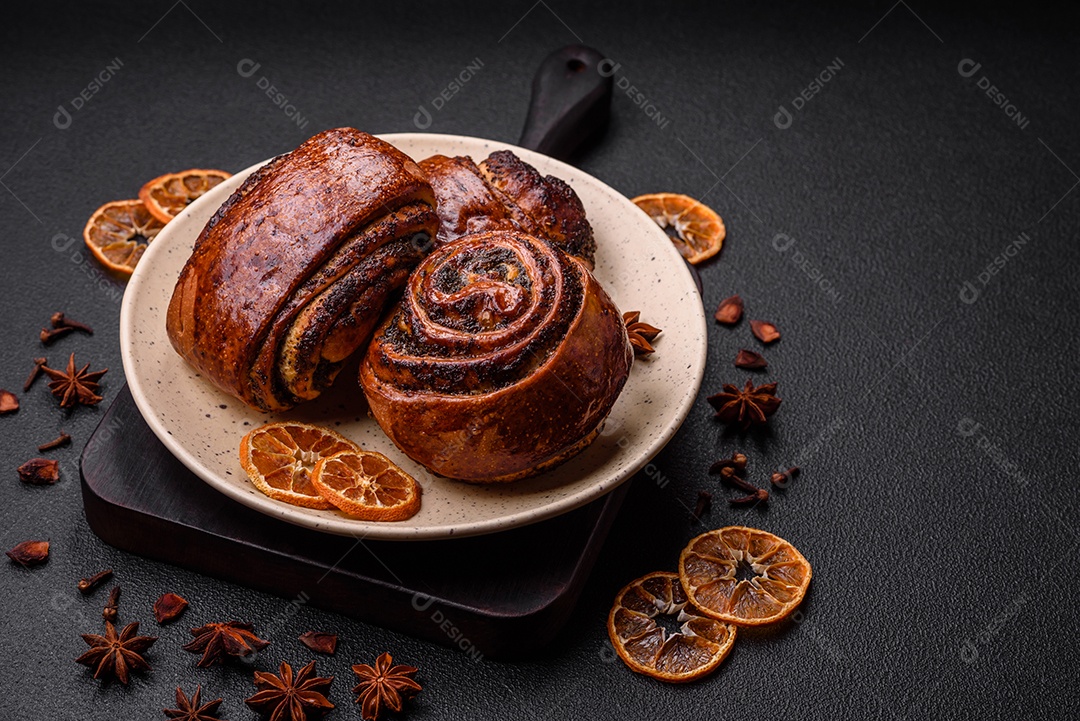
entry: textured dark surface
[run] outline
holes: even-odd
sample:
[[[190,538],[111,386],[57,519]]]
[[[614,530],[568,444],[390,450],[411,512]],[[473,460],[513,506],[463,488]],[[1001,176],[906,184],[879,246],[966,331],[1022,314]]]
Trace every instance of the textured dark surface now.
[[[53,540],[53,559],[36,570],[0,567],[0,626],[7,669],[0,684],[0,718],[157,719],[177,683],[225,697],[224,718],[255,718],[241,703],[252,690],[249,665],[200,670],[179,647],[192,624],[235,617],[252,620],[275,642],[254,663],[260,669],[311,658],[295,637],[309,629],[337,631],[343,637],[336,657],[318,659],[319,672],[335,675],[332,718],[359,718],[349,699],[350,662],[371,661],[383,649],[420,668],[424,687],[409,718],[900,717],[1004,718],[1075,715],[1077,528],[1075,375],[1079,142],[1075,134],[1077,17],[985,8],[962,12],[911,2],[837,10],[802,4],[705,5],[698,13],[669,4],[495,3],[464,11],[445,4],[226,9],[209,2],[131,4],[22,7],[4,22],[0,213],[2,223],[0,387],[18,389],[38,348],[37,331],[57,309],[97,326],[94,337],[68,337],[46,352],[55,363],[68,353],[112,369],[103,382],[107,402],[122,385],[117,339],[120,287],[63,246],[102,201],[133,196],[142,182],[167,170],[203,166],[235,170],[292,147],[322,128],[348,124],[374,131],[411,131],[420,105],[429,109],[432,130],[514,140],[520,132],[532,72],[549,51],[580,38],[619,62],[613,126],[580,166],[629,195],[670,189],[702,197],[726,218],[730,234],[720,260],[702,269],[708,309],[734,291],[744,295],[750,316],[776,321],[785,337],[765,352],[784,401],[768,435],[739,439],[714,426],[703,397],[651,473],[638,477],[573,618],[550,650],[526,662],[492,662],[118,552],[91,535],[82,513],[74,459],[105,408],[64,413],[41,385],[22,397],[22,411],[0,418],[0,466],[7,468],[0,511],[0,547],[38,536]],[[736,447],[751,453],[753,478],[798,459],[805,473],[767,509],[731,510],[718,498],[707,525],[750,523],[793,540],[814,565],[814,582],[797,622],[743,635],[717,675],[689,687],[667,687],[633,674],[613,659],[602,624],[618,587],[646,571],[672,568],[679,548],[700,529],[688,517],[710,461]],[[120,615],[163,637],[148,654],[155,671],[124,687],[101,688],[72,660],[85,647],[77,634],[97,630],[104,591],[86,600],[73,590],[81,575],[112,566],[124,588]],[[63,478],[55,487],[24,488],[13,470],[63,427],[77,443],[51,455],[63,461]],[[732,330],[711,325],[706,389],[746,376],[729,365],[738,347],[756,348],[745,324]],[[52,119],[116,57],[124,64],[61,131]],[[193,603],[180,623],[157,629],[149,605],[164,590],[183,594]],[[985,76],[1028,120],[1021,128],[977,86]],[[265,75],[308,122],[301,129],[257,85]],[[431,101],[477,58],[483,65],[440,110]],[[831,64],[840,70],[797,112],[791,100]],[[633,84],[664,118],[651,120],[619,86]],[[235,68],[247,57],[262,65],[246,79]],[[971,304],[959,296],[965,280],[982,292]],[[982,65],[969,79],[957,72],[966,57]],[[793,114],[790,128],[773,124],[781,104]],[[978,276],[1000,255],[1004,263],[983,285]]]

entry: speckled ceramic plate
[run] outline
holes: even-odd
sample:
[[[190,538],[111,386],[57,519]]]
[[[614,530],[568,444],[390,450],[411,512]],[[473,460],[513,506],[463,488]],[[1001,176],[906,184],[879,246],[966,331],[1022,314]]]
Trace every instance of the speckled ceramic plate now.
[[[121,339],[124,370],[134,399],[153,432],[190,470],[225,495],[271,517],[328,533],[387,540],[437,539],[490,533],[546,519],[573,509],[610,492],[644,466],[674,435],[689,411],[702,380],[706,357],[706,325],[701,301],[687,267],[663,231],[623,195],[576,168],[537,153],[501,143],[467,137],[430,134],[395,134],[382,137],[416,159],[434,154],[467,155],[480,160],[496,149],[510,148],[542,172],[563,178],[580,194],[595,232],[598,248],[595,274],[622,310],[642,310],[642,319],[664,330],[656,342],[657,353],[646,361],[637,361],[600,437],[575,459],[539,476],[510,484],[472,485],[436,477],[404,456],[369,417],[353,371],[346,367],[333,388],[314,401],[282,414],[264,415],[247,407],[203,381],[173,350],[165,332],[165,315],[175,282],[204,224],[256,166],[240,172],[193,203],[161,232],[145,253],[127,287],[121,312]],[[354,520],[338,512],[299,508],[264,496],[251,485],[238,461],[238,441],[254,426],[287,419],[330,426],[366,448],[382,452],[396,461],[423,485],[422,509],[413,517],[401,522],[377,523]]]

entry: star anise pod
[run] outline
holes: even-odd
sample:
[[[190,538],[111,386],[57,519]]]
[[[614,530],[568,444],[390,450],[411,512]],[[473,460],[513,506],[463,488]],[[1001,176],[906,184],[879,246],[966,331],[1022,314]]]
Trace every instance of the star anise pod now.
[[[223,623],[211,623],[190,630],[195,639],[182,647],[186,651],[203,654],[196,666],[206,667],[223,662],[225,656],[244,657],[269,645],[269,641],[257,637],[253,631],[254,625],[237,621]]]
[[[639,320],[641,311],[631,311],[623,314],[623,321],[627,328],[630,342],[634,350],[635,355],[646,356],[656,351],[650,343],[663,331]]]
[[[88,373],[89,363],[76,372],[74,356],[72,352],[65,372],[57,370],[44,366],[40,369],[52,379],[48,385],[53,394],[61,400],[59,405],[63,408],[70,408],[78,404],[87,405],[95,405],[103,399],[97,393],[99,387],[98,382],[109,369]]]
[[[179,721],[221,721],[217,715],[219,706],[223,703],[223,699],[219,698],[213,701],[200,705],[201,685],[196,688],[195,692],[189,699],[178,686],[176,690],[176,702],[178,709],[164,709],[163,712],[167,718]]]
[[[118,635],[112,622],[105,622],[106,631],[104,636],[93,634],[83,634],[82,637],[91,648],[77,658],[76,662],[95,669],[94,678],[114,678],[124,685],[129,684],[129,671],[147,671],[151,668],[142,655],[158,638],[138,635],[139,622],[129,623]]]
[[[708,401],[716,411],[715,417],[727,424],[740,424],[744,430],[752,425],[765,424],[770,416],[779,408],[782,400],[774,395],[778,384],[772,383],[754,387],[752,380],[748,379],[742,391],[732,384],[723,385],[722,392],[709,397]]]
[[[417,668],[405,665],[392,665],[392,656],[388,653],[383,653],[377,659],[374,667],[364,664],[353,665],[352,669],[360,681],[353,689],[358,696],[355,702],[361,704],[361,713],[363,718],[369,721],[375,721],[385,707],[395,712],[401,712],[403,700],[422,690],[422,686],[411,677],[417,673]]]
[[[329,701],[325,695],[329,690],[333,677],[317,677],[313,675],[316,662],[312,661],[297,672],[295,678],[290,664],[284,662],[280,665],[278,675],[256,671],[254,675],[254,682],[259,691],[244,701],[250,708],[265,715],[269,715],[270,721],[306,721],[309,713],[321,715],[334,708],[334,704]]]

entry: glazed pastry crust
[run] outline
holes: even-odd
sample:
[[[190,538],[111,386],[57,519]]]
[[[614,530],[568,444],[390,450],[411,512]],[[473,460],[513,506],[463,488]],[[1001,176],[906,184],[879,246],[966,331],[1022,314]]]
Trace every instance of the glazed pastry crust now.
[[[389,298],[430,247],[438,225],[433,191],[414,161],[385,142],[349,127],[322,132],[253,173],[208,222],[179,278],[167,314],[167,332],[176,351],[214,385],[260,411],[282,410],[315,396],[328,387],[346,358],[366,343]]]
[[[427,175],[435,191],[441,224],[437,241],[444,243],[468,234],[492,230],[516,230],[547,239],[569,254],[583,261],[590,269],[594,266],[596,243],[581,200],[570,186],[555,176],[542,176],[534,167],[517,157],[512,151],[495,151],[478,165],[469,158],[437,155],[420,161],[419,165]]]

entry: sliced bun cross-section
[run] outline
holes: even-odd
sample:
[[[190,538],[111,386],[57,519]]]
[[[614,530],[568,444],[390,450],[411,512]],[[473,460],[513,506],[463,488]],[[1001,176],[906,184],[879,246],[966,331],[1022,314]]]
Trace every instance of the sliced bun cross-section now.
[[[349,127],[322,132],[253,173],[217,212],[202,231],[175,288],[167,314],[167,332],[176,351],[214,385],[260,411],[282,410],[317,396],[330,385],[348,357],[367,343],[390,295],[400,287],[429,248],[438,228],[434,192],[416,163],[388,143]]]

